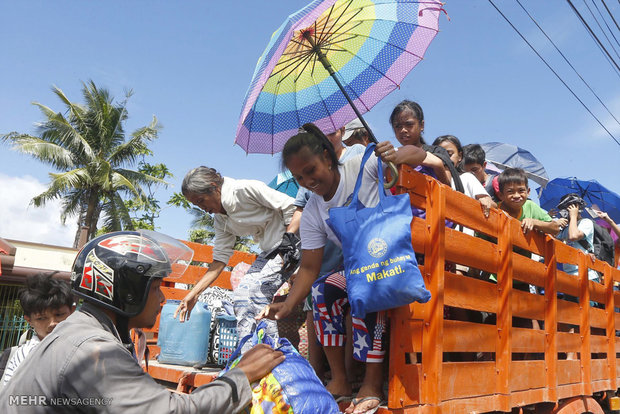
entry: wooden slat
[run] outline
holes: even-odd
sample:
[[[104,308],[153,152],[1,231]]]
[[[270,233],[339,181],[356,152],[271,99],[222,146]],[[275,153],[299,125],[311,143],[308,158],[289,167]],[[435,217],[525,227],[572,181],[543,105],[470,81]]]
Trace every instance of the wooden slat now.
[[[513,225],[512,220],[504,215],[500,215],[499,222],[499,227],[502,231],[498,236],[498,247],[499,259],[497,277],[497,306],[496,323],[497,327],[496,344],[496,364],[497,380],[495,392],[501,395],[508,395],[511,389],[510,380],[513,374],[511,361],[512,343],[512,322],[514,301],[513,294],[513,266],[512,241],[510,237],[511,229]],[[511,401],[505,397],[499,402],[504,412]]]
[[[443,342],[444,352],[495,352],[496,348],[497,333],[497,329],[496,325],[481,324],[469,322],[446,320],[444,323],[444,331]],[[545,335],[544,331],[522,328],[512,328],[512,348],[511,352],[532,353],[540,353],[544,352],[544,343]]]
[[[584,392],[588,394],[592,393],[591,386],[592,377],[591,372],[590,338],[591,334],[590,329],[591,324],[589,306],[590,296],[587,267],[585,267],[586,257],[582,253],[579,257],[579,303],[583,304],[580,308],[580,333],[582,337],[581,356],[580,354],[581,363],[581,376],[584,387]]]
[[[440,391],[442,362],[443,354],[441,340],[443,333],[444,284],[445,246],[445,218],[443,213],[445,209],[445,188],[434,181],[427,181],[427,188],[430,196],[427,200],[427,213],[426,217],[429,240],[434,241],[426,246],[425,255],[425,269],[429,287],[433,293],[430,300],[427,304],[430,308],[429,317],[424,324],[422,351],[422,365],[423,377],[421,402],[436,407],[440,400]]]
[[[180,277],[176,278],[166,278],[163,280],[178,283],[182,283],[194,285],[202,278],[209,268],[196,266],[191,264],[186,270]]]
[[[577,384],[581,382],[580,364],[580,360],[558,360],[558,372],[557,376],[558,380],[558,385]],[[557,395],[561,398],[559,394]]]
[[[183,240],[181,241],[194,251],[194,255],[193,260],[202,262],[211,263],[213,260],[212,256],[213,250],[213,246],[201,244],[193,242]]]
[[[168,287],[162,287],[161,289],[165,296],[167,300],[181,300],[187,295],[188,291],[183,289],[172,288]]]
[[[591,359],[591,380],[594,381],[608,378],[607,365],[607,359]]]
[[[447,228],[446,231],[446,260],[455,263],[460,264],[493,273],[497,273],[497,245],[486,240],[466,234],[456,230]]]
[[[525,234],[521,228],[521,222],[505,214],[509,219],[513,221],[513,226],[511,227],[510,234],[511,239],[514,246],[521,248],[544,257],[546,236],[542,233],[537,231],[532,231]]]
[[[546,271],[544,289],[545,304],[544,335],[544,356],[545,378],[545,387],[547,391],[547,398],[553,402],[557,402],[557,363],[558,359],[557,304],[557,264],[556,260],[554,239],[548,237],[546,240],[545,261]]]
[[[616,353],[616,344],[617,338],[615,334],[614,317],[615,307],[616,307],[613,293],[614,285],[611,274],[612,270],[611,266],[607,266],[604,273],[604,274],[606,313],[606,334],[608,339],[606,353],[607,351],[608,367],[607,377],[610,379],[610,384],[613,389],[618,389],[618,382],[615,374],[617,362]]]
[[[497,311],[497,285],[494,283],[446,272],[445,277],[445,305],[450,306],[494,313]]]
[[[513,259],[514,273],[513,278],[517,280],[541,287],[545,285],[546,266],[542,263],[533,260],[520,254],[513,252]]]
[[[463,398],[487,394],[495,388],[497,376],[494,362],[448,363],[443,363],[442,369],[441,386],[441,400],[448,400],[456,398]]]
[[[482,211],[480,202],[461,193],[454,191],[446,191],[446,217],[450,220],[469,228],[474,228],[478,231],[493,237],[497,237],[498,219],[499,215],[503,213],[496,209],[492,209],[487,219]]]
[[[510,383],[510,392],[532,389],[544,387],[544,375],[540,375],[544,372],[544,361],[512,361]]]

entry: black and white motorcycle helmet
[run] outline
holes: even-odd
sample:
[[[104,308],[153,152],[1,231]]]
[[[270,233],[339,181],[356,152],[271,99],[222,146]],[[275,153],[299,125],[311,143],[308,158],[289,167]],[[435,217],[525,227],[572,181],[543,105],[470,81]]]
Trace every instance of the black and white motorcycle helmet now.
[[[178,240],[158,232],[146,230],[138,231],[122,231],[105,234],[90,241],[79,251],[72,267],[72,291],[86,301],[111,310],[119,315],[130,317],[138,315],[144,308],[151,283],[156,278],[175,278],[184,273],[193,256],[193,250]]]

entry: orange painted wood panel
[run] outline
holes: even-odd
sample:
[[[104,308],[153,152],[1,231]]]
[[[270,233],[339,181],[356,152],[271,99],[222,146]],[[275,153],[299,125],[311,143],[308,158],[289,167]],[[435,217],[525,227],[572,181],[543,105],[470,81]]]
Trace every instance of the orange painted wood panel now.
[[[511,392],[545,387],[544,386],[544,375],[541,374],[544,372],[544,361],[512,361],[510,383],[510,388]]]
[[[446,260],[455,263],[496,274],[498,265],[497,259],[498,255],[497,245],[481,238],[471,236],[456,230],[447,228],[446,231]]]
[[[482,211],[480,202],[456,191],[446,191],[446,217],[450,220],[469,228],[474,228],[478,231],[493,237],[497,237],[498,219],[499,214],[504,214],[494,208],[490,213],[488,218],[485,217]]]
[[[446,272],[445,277],[445,304],[449,306],[496,313],[497,309],[497,285],[494,283]]]
[[[441,400],[448,400],[456,398],[462,398],[488,394],[494,390],[497,378],[496,370],[494,362],[464,362],[454,363],[445,362],[442,367],[441,388]]]

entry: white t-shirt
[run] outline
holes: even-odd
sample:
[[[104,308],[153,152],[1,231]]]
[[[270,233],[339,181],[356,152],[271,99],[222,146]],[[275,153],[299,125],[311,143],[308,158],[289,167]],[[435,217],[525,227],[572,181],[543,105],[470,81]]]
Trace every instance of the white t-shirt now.
[[[328,239],[341,247],[341,243],[326,222],[329,217],[329,210],[334,207],[340,207],[348,204],[354,190],[363,155],[361,154],[348,160],[339,167],[340,179],[337,190],[334,195],[329,201],[325,201],[322,196],[313,193],[305,206],[301,220],[300,229],[302,249],[308,250],[324,247]],[[365,164],[363,177],[359,193],[359,200],[367,207],[373,207],[377,205],[379,200],[378,187],[378,165],[377,158],[373,153]]]
[[[488,196],[489,194],[479,181],[473,174],[467,172],[460,175],[461,181],[463,185],[464,189],[464,194],[471,198],[476,199],[480,196]],[[463,227],[461,232],[474,236],[474,230],[464,227]],[[454,180],[453,177],[451,183],[453,189],[455,189]]]
[[[467,172],[460,175],[461,180],[464,188],[464,194],[472,198],[476,199],[481,196],[488,196],[488,193],[477,178],[472,174]]]
[[[578,221],[577,226],[580,231],[584,234],[583,240],[587,241],[587,244],[591,247],[593,246],[594,228],[592,220],[585,218],[583,218]],[[564,240],[570,246],[586,253],[589,251],[581,245],[580,241],[568,241],[568,226],[565,226],[556,237],[560,240]],[[578,275],[578,266],[573,264],[565,263],[563,265],[563,270],[570,275]],[[599,276],[597,272],[589,268],[588,276],[589,280],[598,280]]]
[[[476,199],[480,196],[487,196],[489,195],[485,188],[479,181],[472,173],[467,172],[460,175],[460,178],[464,188],[464,194],[472,198]],[[456,189],[455,186],[454,180],[455,179],[451,178],[451,185],[452,189]]]

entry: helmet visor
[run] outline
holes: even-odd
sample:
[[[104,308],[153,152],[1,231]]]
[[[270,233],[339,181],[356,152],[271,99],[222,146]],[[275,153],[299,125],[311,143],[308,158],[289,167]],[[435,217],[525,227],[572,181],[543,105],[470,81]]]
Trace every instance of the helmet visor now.
[[[165,277],[170,278],[179,278],[186,270],[190,264],[194,254],[193,250],[179,240],[159,232],[148,230],[139,230],[141,236],[151,240],[157,244],[161,251],[169,261],[171,272]],[[148,245],[144,244],[141,248],[150,248]],[[148,252],[139,252],[144,254]],[[153,254],[150,251],[148,255]]]

